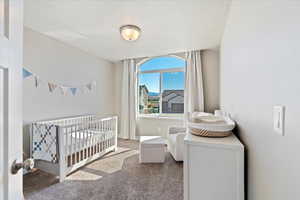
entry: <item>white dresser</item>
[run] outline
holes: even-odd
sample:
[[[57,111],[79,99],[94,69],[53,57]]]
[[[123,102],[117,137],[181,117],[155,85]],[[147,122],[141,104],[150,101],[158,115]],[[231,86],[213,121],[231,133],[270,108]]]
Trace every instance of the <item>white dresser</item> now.
[[[200,137],[189,134],[187,134],[184,140],[184,200],[244,200],[244,147],[235,135],[223,138],[212,138]]]

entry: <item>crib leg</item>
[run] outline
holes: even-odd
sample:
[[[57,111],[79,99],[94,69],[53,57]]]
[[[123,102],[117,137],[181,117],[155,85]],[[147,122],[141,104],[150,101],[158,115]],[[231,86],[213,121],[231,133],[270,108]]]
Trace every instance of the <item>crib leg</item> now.
[[[59,179],[59,181],[60,183],[64,181],[66,177],[65,173],[64,172],[60,172]]]
[[[63,182],[65,180],[66,176],[66,171],[65,164],[63,159],[59,160],[62,162],[59,164],[59,182]]]
[[[64,181],[65,179],[65,177],[64,176],[60,176],[59,179],[59,181],[60,183]]]
[[[59,157],[59,182],[63,182],[65,180],[66,176],[66,169],[67,163],[65,155],[65,147],[64,143],[68,143],[67,142],[65,135],[65,132],[64,132],[62,127],[58,127],[57,133],[58,133]],[[66,142],[64,142],[65,140]]]

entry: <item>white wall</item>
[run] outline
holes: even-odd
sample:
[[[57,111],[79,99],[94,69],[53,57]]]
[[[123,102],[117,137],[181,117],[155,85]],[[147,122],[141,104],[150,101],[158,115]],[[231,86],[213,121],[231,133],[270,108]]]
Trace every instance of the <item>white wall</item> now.
[[[299,187],[300,183],[300,136],[299,132],[300,96],[300,61],[299,57],[300,47],[300,2],[291,0],[239,0],[233,0],[226,28],[224,34],[221,51],[221,107],[232,113],[238,124],[238,132],[246,146],[247,152],[248,180],[247,184],[248,194],[248,200],[268,200],[299,199],[300,193]],[[285,136],[280,136],[273,131],[273,106],[278,104],[286,106]]]
[[[220,90],[219,83],[219,74],[220,70],[219,65],[219,51],[215,50],[202,50],[202,62],[204,86],[205,106],[205,111],[209,112],[213,112],[215,109],[219,109],[219,94]],[[139,118],[137,121],[137,136],[146,135],[155,135],[166,136],[169,126],[174,125],[180,126],[183,125],[183,121],[179,119],[155,118]],[[119,61],[116,65],[117,66],[116,73],[116,89],[117,109],[120,116],[121,107],[122,105],[121,98],[121,92],[120,88],[122,81],[122,65]],[[176,56],[184,57],[184,53],[180,53]]]
[[[29,29],[25,27],[24,34],[24,66],[44,80],[52,80],[57,83],[69,85],[78,85],[85,84],[91,81],[96,81],[97,85],[95,90],[85,94],[80,94],[73,96],[70,94],[63,96],[58,89],[53,93],[49,93],[47,85],[45,84],[38,88],[35,88],[33,80],[29,78],[24,80],[23,97],[23,117],[25,126],[24,133],[24,147],[27,154],[29,141],[28,131],[25,125],[31,122],[37,120],[92,113],[97,113],[101,115],[110,115],[116,113],[115,104],[115,66],[110,62],[99,59],[75,48],[66,45]]]
[[[156,135],[166,137],[168,132],[168,127],[171,126],[183,126],[183,120],[178,119],[160,118],[148,118],[144,117],[146,118],[139,118],[137,121],[137,135],[140,136],[158,136]]]
[[[220,52],[217,50],[204,50],[201,52],[202,54],[203,84],[204,88],[204,103],[205,111],[213,113],[216,109],[219,109],[220,101],[220,62],[219,64],[220,58],[219,60]]]

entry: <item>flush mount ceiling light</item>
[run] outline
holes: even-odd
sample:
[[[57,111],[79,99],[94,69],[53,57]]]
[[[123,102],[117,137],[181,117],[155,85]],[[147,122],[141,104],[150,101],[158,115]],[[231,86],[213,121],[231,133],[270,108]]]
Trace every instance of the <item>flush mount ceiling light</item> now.
[[[120,27],[120,33],[124,40],[130,41],[134,41],[138,39],[140,35],[141,31],[141,30],[138,26],[132,25],[125,25]]]

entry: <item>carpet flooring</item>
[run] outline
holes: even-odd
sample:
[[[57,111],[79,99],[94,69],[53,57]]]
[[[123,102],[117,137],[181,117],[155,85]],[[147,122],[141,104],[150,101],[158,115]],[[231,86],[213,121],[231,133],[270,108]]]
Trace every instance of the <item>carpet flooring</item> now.
[[[183,200],[183,164],[174,160],[168,152],[165,163],[161,164],[140,164],[138,161],[138,142],[127,140],[119,140],[119,146],[118,151],[110,153],[100,159],[95,161],[71,174],[67,178],[64,182],[58,183],[57,177],[38,170],[24,176],[24,195],[26,200]]]

